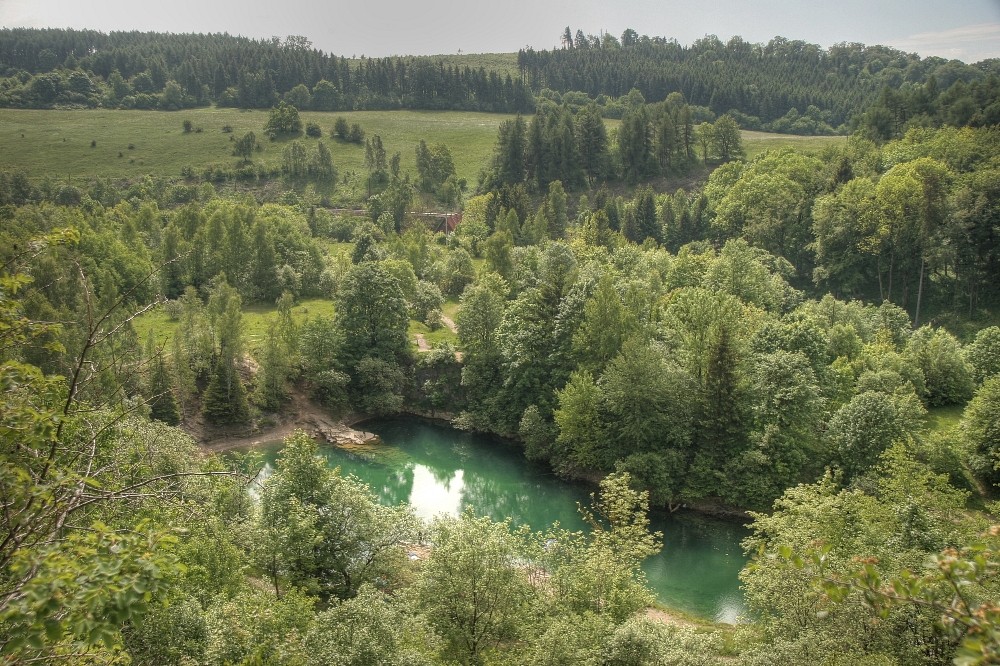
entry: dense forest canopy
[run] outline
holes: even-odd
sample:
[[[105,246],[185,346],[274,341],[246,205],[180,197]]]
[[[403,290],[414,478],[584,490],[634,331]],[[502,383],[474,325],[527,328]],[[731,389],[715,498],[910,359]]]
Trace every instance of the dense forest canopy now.
[[[506,663],[672,663],[813,664],[817,649],[846,654],[849,663],[939,664],[961,655],[985,665],[996,642],[996,534],[989,531],[1000,451],[996,437],[1000,332],[959,313],[996,303],[996,206],[995,129],[916,130],[882,148],[860,138],[818,157],[778,151],[717,168],[701,191],[658,194],[643,186],[628,198],[602,189],[572,201],[557,179],[534,201],[519,183],[467,199],[463,223],[448,237],[374,208],[367,218],[341,217],[302,198],[263,204],[200,184],[184,204],[151,179],[120,190],[104,182],[74,194],[5,174],[2,319],[4,529],[0,650],[15,663],[85,654],[98,664],[126,655],[143,664]],[[390,415],[404,409],[460,409],[456,424],[519,439],[527,453],[566,477],[606,477],[586,517],[595,530],[585,535],[552,529],[539,534],[468,514],[422,526],[406,507],[380,507],[366,487],[325,467],[310,437],[290,437],[276,471],[253,495],[244,490],[255,463],[226,467],[169,424],[203,422],[218,428],[246,427],[281,411],[296,391],[331,409]],[[649,505],[758,507],[747,548],[762,552],[742,576],[755,623],[745,630],[670,628],[640,613],[650,602],[637,565],[659,545],[645,518]],[[416,354],[408,340],[416,321],[439,327],[445,299],[459,300],[455,341]],[[160,299],[172,336],[140,338],[135,312]],[[928,430],[926,411],[949,405],[964,412],[962,429]],[[276,302],[264,331],[249,335],[246,304]],[[296,301],[316,296],[333,301],[333,314],[295,315]],[[430,535],[434,549],[414,566],[400,547]],[[915,292],[922,295],[923,318],[952,322],[961,339],[939,325],[916,325]],[[833,250],[853,234],[864,253]],[[379,188],[401,187],[405,175],[388,173]],[[330,242],[347,234],[353,242],[332,255]]]
[[[778,37],[765,44],[751,44],[735,36],[726,43],[711,35],[686,46],[661,37],[638,36],[634,30],[625,30],[620,40],[611,35],[588,36],[577,30],[575,37],[567,27],[562,48],[550,51],[521,50],[517,62],[534,89],[549,88],[560,91],[581,91],[592,96],[622,97],[635,87],[649,101],[662,101],[672,92],[681,92],[690,104],[706,107],[718,115],[736,110],[743,126],[756,129],[763,124],[774,130],[808,134],[827,133],[850,124],[853,118],[871,106],[884,88],[910,90],[934,81],[931,97],[959,82],[972,85],[999,73],[995,59],[971,65],[935,57],[923,58],[888,47],[845,42],[826,49],[814,44]]]
[[[261,42],[228,36],[21,30],[0,31],[0,104],[175,109],[212,103],[271,108],[260,127],[231,138],[228,162],[170,177],[71,181],[0,171],[0,663],[231,665],[423,664],[682,665],[992,664],[1000,660],[1000,326],[1000,138],[995,61],[969,65],[852,44],[824,49],[779,38],[763,46],[706,38],[689,47],[634,32],[597,38],[566,30],[562,50],[520,53],[514,75],[408,57],[352,61],[315,51],[303,37]],[[560,476],[597,484],[579,533],[554,526],[541,532],[467,513],[422,523],[408,506],[381,506],[367,486],[323,463],[315,439],[300,431],[289,436],[272,475],[262,478],[256,456],[218,457],[190,437],[259,433],[296,402],[335,415],[450,414],[454,426],[509,438]],[[752,616],[741,627],[659,621],[638,565],[670,539],[649,529],[649,510],[734,512],[751,520],[742,584]],[[535,111],[503,120],[475,193],[456,177],[452,146],[414,140],[415,175],[403,168],[399,148],[341,116],[328,134],[365,157],[358,173],[340,173],[319,127],[298,111],[406,107]],[[816,133],[857,126],[851,137],[813,152],[768,149],[746,160],[740,123]],[[433,205],[461,207],[461,224],[444,234],[413,210]],[[260,158],[263,143],[280,149],[280,164]],[[190,120],[175,134],[196,137]]]

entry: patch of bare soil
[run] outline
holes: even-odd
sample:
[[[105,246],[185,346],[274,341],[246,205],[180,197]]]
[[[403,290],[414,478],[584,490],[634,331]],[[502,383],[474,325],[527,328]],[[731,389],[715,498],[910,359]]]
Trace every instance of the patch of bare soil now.
[[[662,624],[690,628],[698,628],[697,624],[683,617],[671,613],[663,609],[650,607],[646,609],[644,613],[645,617],[651,620]]]
[[[334,417],[299,391],[293,391],[289,402],[280,414],[272,415],[270,424],[253,428],[244,427],[219,427],[205,422],[200,415],[185,421],[181,427],[200,443],[206,451],[219,452],[235,449],[249,448],[267,442],[283,439],[299,429],[333,442],[340,437],[350,441],[362,441],[375,437],[371,434],[353,430],[348,424],[353,420]]]
[[[457,333],[457,325],[452,319],[445,315],[442,315],[441,318],[442,323],[450,329],[452,333]]]

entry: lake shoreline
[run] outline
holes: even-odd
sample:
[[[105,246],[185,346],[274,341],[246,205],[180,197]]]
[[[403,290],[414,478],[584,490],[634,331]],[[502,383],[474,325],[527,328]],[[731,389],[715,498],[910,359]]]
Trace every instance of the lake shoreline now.
[[[527,521],[537,527],[555,522],[573,529],[578,516],[576,508],[597,486],[588,479],[567,480],[556,477],[548,466],[525,459],[523,450],[515,441],[456,429],[440,414],[400,414],[385,418],[353,413],[337,419],[309,400],[286,412],[280,422],[253,432],[205,433],[213,438],[202,442],[203,450],[221,453],[237,449],[258,449],[270,460],[277,456],[280,439],[300,429],[324,442],[331,427],[380,435],[384,440],[336,443],[320,448],[331,464],[357,476],[383,494],[388,489],[387,500],[394,503],[414,496],[433,501],[470,502],[480,510],[493,500],[493,490],[505,486],[508,467],[535,479],[524,486],[534,492],[548,493],[526,501],[521,494],[494,506],[494,519],[512,516],[523,521],[526,515],[540,510],[544,513],[559,505],[555,514]],[[654,529],[665,533],[664,553],[643,566],[659,600],[653,620],[670,624],[728,625],[738,621],[740,610],[725,612],[726,602],[712,610],[692,598],[704,593],[706,599],[736,599],[737,589],[718,598],[710,586],[699,594],[697,585],[681,584],[680,598],[672,598],[678,590],[661,587],[666,577],[680,576],[684,581],[714,557],[724,567],[735,567],[730,575],[733,579],[741,565],[731,559],[736,556],[746,559],[739,544],[742,537],[732,532],[742,521],[686,510],[671,513],[655,508],[650,511]],[[438,454],[423,444],[405,455],[398,448],[398,437],[420,432],[438,432],[432,438],[455,436],[468,443]],[[365,479],[367,472],[355,466],[373,465],[380,470],[397,466],[408,471]],[[565,486],[575,486],[568,500],[554,500]],[[409,465],[401,466],[399,455],[416,456]],[[703,546],[693,554],[690,545],[702,539]],[[464,497],[463,486],[473,485],[471,497]],[[441,510],[452,513],[460,510],[458,504]],[[721,541],[709,535],[732,534]],[[693,575],[700,579],[707,573]]]
[[[222,429],[199,428],[197,433],[188,430],[204,450],[217,453],[258,447],[266,443],[282,440],[300,429],[331,444],[344,443],[354,445],[361,443],[375,444],[371,439],[360,438],[352,433],[372,434],[356,428],[367,422],[380,419],[415,418],[429,423],[462,431],[453,425],[455,414],[447,411],[426,411],[410,408],[393,415],[378,415],[350,413],[336,417],[304,395],[294,394],[287,409],[277,416],[279,423],[242,435]],[[653,506],[652,511],[666,515],[681,515],[689,513],[742,524],[751,520],[748,510],[709,502],[683,505],[678,511],[670,511],[667,507]],[[598,474],[578,476],[562,480],[585,485],[596,490],[602,477]],[[485,432],[474,432],[508,444],[513,448],[518,448],[516,440]],[[339,441],[334,433],[343,433],[343,440]]]

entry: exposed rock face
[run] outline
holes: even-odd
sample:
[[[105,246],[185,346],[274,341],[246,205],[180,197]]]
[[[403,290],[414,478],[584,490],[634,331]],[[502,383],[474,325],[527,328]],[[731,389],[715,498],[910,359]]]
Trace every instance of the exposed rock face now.
[[[332,423],[318,420],[315,424],[315,431],[328,442],[337,445],[356,445],[373,444],[378,442],[379,438],[376,434],[364,431],[357,430],[341,422]]]

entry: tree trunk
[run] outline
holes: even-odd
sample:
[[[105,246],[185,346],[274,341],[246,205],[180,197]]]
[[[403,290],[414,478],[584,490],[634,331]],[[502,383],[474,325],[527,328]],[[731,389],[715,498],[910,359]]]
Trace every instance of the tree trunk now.
[[[921,260],[918,283],[918,288],[914,320],[914,329],[919,328],[920,322],[920,313],[922,298],[922,291],[925,268],[925,260],[923,256],[921,256]]]
[[[888,277],[888,285],[886,295],[884,300],[891,301],[891,297],[893,280],[894,256],[894,248],[890,253],[890,259]]]

